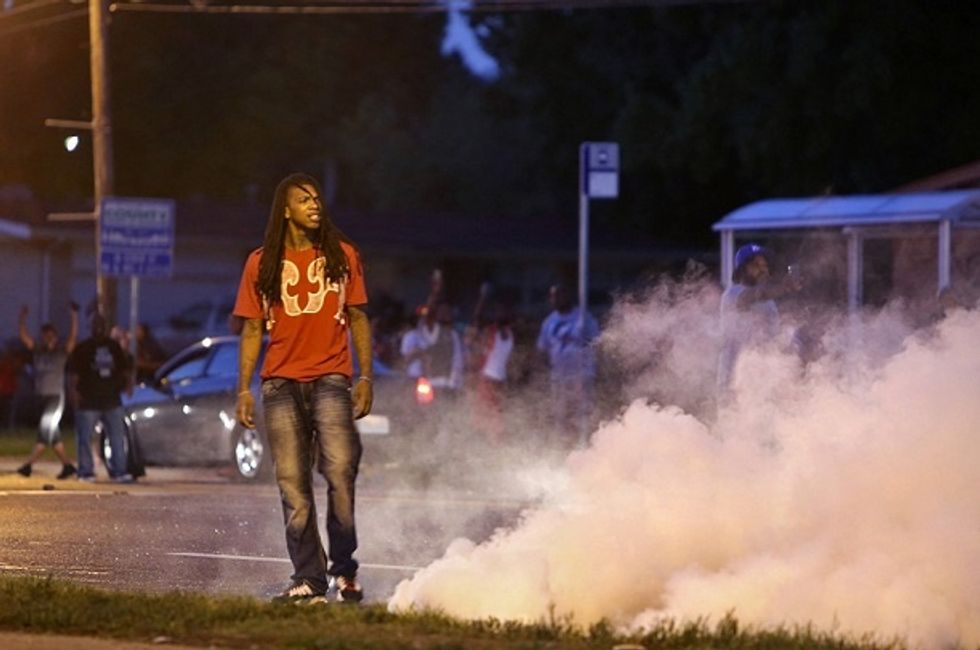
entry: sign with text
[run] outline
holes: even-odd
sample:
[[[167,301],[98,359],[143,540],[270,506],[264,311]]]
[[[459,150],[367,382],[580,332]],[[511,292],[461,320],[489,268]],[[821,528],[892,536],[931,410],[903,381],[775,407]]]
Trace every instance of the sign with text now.
[[[582,193],[591,199],[618,198],[619,160],[619,148],[616,142],[583,142],[580,148],[580,161],[582,177]]]
[[[100,267],[103,274],[109,276],[169,277],[172,273],[174,237],[175,201],[168,199],[105,197],[102,202],[100,213]]]

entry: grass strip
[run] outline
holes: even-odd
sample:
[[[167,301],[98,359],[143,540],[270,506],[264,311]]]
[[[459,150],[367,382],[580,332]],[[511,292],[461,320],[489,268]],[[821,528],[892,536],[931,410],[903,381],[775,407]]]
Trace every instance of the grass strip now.
[[[0,629],[17,632],[66,634],[145,642],[157,640],[194,646],[259,649],[266,648],[308,648],[316,650],[404,649],[427,648],[445,650],[516,648],[521,649],[610,649],[615,647],[689,649],[723,648],[870,649],[902,647],[899,641],[885,643],[873,638],[853,639],[804,627],[759,630],[743,627],[731,615],[711,626],[706,620],[681,624],[669,620],[644,633],[628,635],[617,632],[605,621],[583,630],[568,621],[554,620],[528,624],[495,620],[463,621],[430,611],[393,614],[380,604],[354,606],[337,603],[322,605],[271,604],[249,597],[214,597],[191,593],[150,594],[110,591],[47,578],[0,576]]]
[[[11,457],[27,459],[36,444],[38,437],[37,429],[16,428],[8,430],[0,431],[0,457]],[[75,435],[73,429],[61,427],[61,439],[65,446],[66,452],[70,459],[76,458],[76,450]],[[48,449],[42,459],[56,460],[56,456]]]

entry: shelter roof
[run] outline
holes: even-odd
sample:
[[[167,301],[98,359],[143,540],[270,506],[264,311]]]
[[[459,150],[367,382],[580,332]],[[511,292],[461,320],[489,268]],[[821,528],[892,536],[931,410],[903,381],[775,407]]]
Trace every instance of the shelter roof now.
[[[915,223],[932,223],[947,219],[955,225],[967,225],[980,226],[980,189],[910,193],[880,194],[763,200],[740,207],[727,215],[713,225],[715,231],[764,230],[893,225]]]

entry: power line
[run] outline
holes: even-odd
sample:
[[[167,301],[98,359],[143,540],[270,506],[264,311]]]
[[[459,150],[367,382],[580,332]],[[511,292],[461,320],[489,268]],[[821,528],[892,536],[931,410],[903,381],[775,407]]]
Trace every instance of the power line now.
[[[199,4],[187,5],[151,3],[123,3],[117,2],[110,5],[110,12],[159,13],[203,14],[299,15],[334,14],[424,13],[446,12],[447,6],[434,2],[404,4],[380,3],[314,5],[281,5],[277,6],[259,5],[211,5]]]
[[[593,9],[696,4],[720,4],[742,2],[747,0],[532,0],[474,0],[470,3],[434,0],[367,0],[363,2],[330,2],[314,4],[274,5],[242,4],[214,5],[192,0],[192,4],[183,4],[116,2],[109,6],[111,12],[208,14],[294,15],[339,14],[445,13],[454,7],[469,12],[549,11],[571,9]]]
[[[414,14],[443,13],[456,8],[469,12],[498,13],[533,11],[554,11],[580,9],[626,8],[630,7],[711,4],[738,4],[757,0],[473,0],[467,3],[456,0],[332,0],[314,0],[308,4],[276,5],[244,4],[212,5],[206,0],[189,0],[189,4],[137,2],[114,2],[109,7],[110,12],[255,15],[297,15]],[[0,30],[0,36],[7,35],[45,26],[87,15],[87,6]],[[0,24],[26,12],[67,4],[76,5],[85,0],[35,0],[0,13]]]

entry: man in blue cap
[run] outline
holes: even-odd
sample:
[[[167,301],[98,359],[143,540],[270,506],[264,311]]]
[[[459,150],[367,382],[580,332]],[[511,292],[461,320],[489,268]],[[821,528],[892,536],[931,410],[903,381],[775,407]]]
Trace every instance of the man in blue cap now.
[[[738,248],[735,257],[732,284],[723,292],[720,305],[722,342],[718,365],[717,380],[719,399],[723,402],[730,398],[737,358],[742,347],[748,344],[757,344],[774,339],[778,332],[779,322],[779,312],[775,300],[803,288],[799,277],[788,273],[780,283],[770,283],[769,251],[760,245],[751,243]]]

